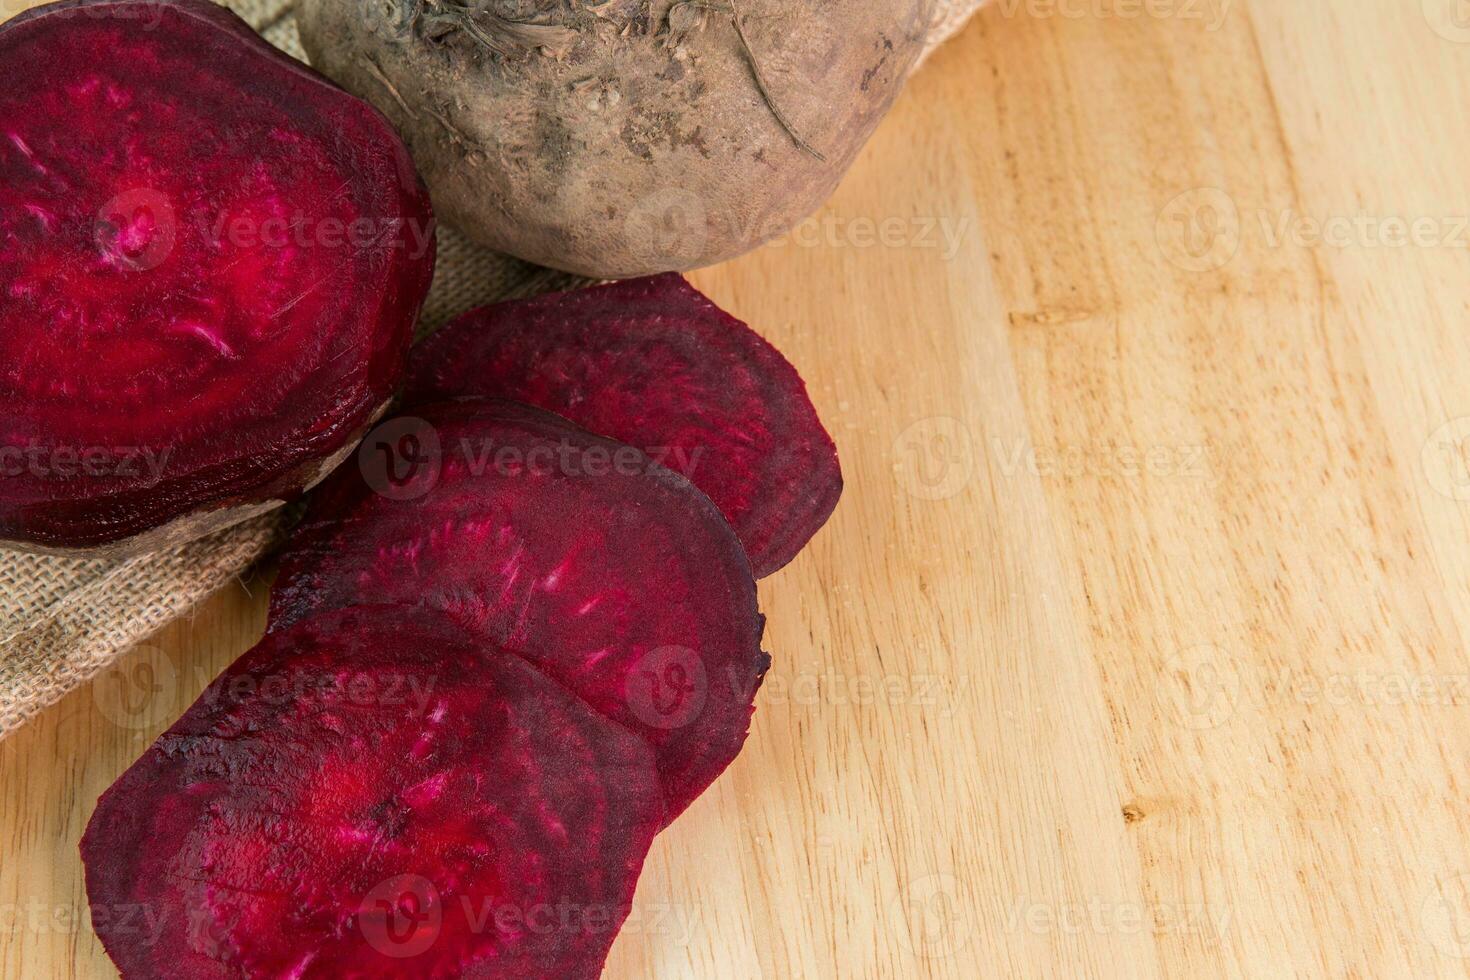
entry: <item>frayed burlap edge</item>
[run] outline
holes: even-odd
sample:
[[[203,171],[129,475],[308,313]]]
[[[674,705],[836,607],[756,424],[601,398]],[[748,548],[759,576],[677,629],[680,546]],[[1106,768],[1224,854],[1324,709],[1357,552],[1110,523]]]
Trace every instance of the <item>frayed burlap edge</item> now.
[[[281,542],[293,510],[283,508],[167,552],[121,561],[68,559],[0,551],[0,739],[115,662],[118,657],[240,576]],[[425,327],[435,328],[459,312],[497,300],[574,287],[584,282],[568,275],[536,267],[477,248],[450,229],[441,229],[438,269],[424,315]],[[296,0],[223,0],[284,51],[303,58],[291,9]],[[985,0],[940,0],[929,51],[958,30]]]

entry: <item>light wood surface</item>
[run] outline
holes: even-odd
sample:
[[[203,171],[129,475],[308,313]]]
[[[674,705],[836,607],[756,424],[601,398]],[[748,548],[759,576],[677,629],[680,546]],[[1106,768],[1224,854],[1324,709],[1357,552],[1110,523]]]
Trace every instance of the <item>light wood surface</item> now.
[[[762,587],[774,662],[745,755],[715,789],[658,841],[608,977],[813,978],[1459,976],[1470,961],[1470,354],[1470,179],[1470,4],[1462,0],[1156,0],[1145,7],[1122,0],[1000,1],[921,73],[818,223],[797,239],[694,277],[720,303],[755,323],[801,367],[841,447],[849,489],[833,523],[801,559]],[[0,960],[5,978],[114,976],[87,926],[76,844],[97,795],[261,628],[265,582],[258,577],[220,597],[0,748]]]

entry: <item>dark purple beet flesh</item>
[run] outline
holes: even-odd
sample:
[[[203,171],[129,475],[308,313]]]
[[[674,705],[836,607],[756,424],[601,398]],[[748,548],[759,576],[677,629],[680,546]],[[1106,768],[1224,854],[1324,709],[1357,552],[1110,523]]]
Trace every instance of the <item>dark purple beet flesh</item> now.
[[[431,276],[434,254],[431,208],[403,144],[379,113],[264,43],[244,22],[207,0],[116,0],[39,7],[0,26],[0,396],[0,542],[62,550],[111,545],[204,513],[239,508],[296,493],[371,423],[400,380],[408,342]]]
[[[492,645],[515,650],[606,716],[646,738],[655,747],[670,819],[685,809],[734,760],[747,736],[757,689],[770,660],[759,648],[763,626],[749,565],[738,541],[714,505],[683,478],[652,463],[635,448],[590,434],[549,413],[515,403],[474,399],[419,408],[416,417],[387,421],[364,442],[357,466],[346,466],[323,485],[284,555],[271,603],[273,630],[328,610],[364,603],[403,603],[439,610]]]
[[[596,978],[631,902],[639,870],[663,815],[651,752],[639,738],[600,717],[522,659],[472,642],[449,624],[410,610],[366,607],[327,615],[267,638],[217,679],[199,700],[100,800],[81,844],[92,907],[146,911],[97,930],[125,980],[241,978]]]
[[[739,535],[759,579],[784,567],[831,516],[841,493],[842,479],[834,444],[821,423],[796,370],[772,345],[707,299],[680,276],[672,274],[489,307],[468,313],[414,350],[407,396],[411,403],[474,395],[518,400],[555,412],[594,432],[643,448],[665,465],[685,475],[716,503]]]

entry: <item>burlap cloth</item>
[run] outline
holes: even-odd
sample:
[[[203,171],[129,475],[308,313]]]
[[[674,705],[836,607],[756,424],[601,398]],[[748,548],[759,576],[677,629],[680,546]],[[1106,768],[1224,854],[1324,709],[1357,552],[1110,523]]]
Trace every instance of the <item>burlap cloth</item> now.
[[[0,550],[0,739],[10,733],[168,622],[183,615],[246,570],[280,543],[291,510],[273,512],[171,551],[123,561],[81,560],[26,555]],[[576,277],[532,266],[473,246],[450,229],[441,229],[438,268],[423,322],[430,329],[469,308],[501,299],[576,286]],[[292,11],[295,0],[222,0],[282,49],[303,58]],[[986,0],[940,0],[930,50],[957,31]]]

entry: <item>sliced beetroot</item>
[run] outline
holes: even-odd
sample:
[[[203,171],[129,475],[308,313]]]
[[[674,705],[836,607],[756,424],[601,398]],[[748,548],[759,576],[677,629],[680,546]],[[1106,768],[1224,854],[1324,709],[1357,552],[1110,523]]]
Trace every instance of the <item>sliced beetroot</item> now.
[[[686,808],[736,757],[748,733],[756,693],[770,659],[759,649],[763,625],[749,566],[740,544],[713,504],[683,478],[654,464],[637,449],[586,432],[549,413],[509,402],[468,400],[420,408],[417,418],[392,419],[368,437],[356,467],[346,467],[324,485],[284,556],[272,599],[272,629],[297,622],[325,610],[365,603],[407,603],[443,611],[493,645],[516,650],[602,713],[643,736],[655,746],[670,819]]]
[[[595,978],[629,909],[639,872],[663,812],[650,750],[640,739],[599,716],[517,656],[484,649],[448,625],[402,609],[362,608],[326,616],[267,638],[219,677],[189,711],[101,797],[81,844],[91,907],[143,911],[96,929],[125,980],[168,976],[189,980],[247,977],[338,978],[416,977]]]
[[[424,402],[469,395],[500,397],[526,402],[562,415],[592,431],[643,448],[658,461],[688,477],[718,505],[743,542],[758,579],[786,566],[830,517],[842,492],[842,478],[834,443],[824,429],[796,370],[779,352],[746,325],[718,308],[679,275],[671,274],[488,307],[466,314],[415,350],[410,363],[409,400]]]
[[[243,21],[207,0],[112,0],[37,7],[0,27],[0,241],[0,542],[43,549],[145,550],[221,526],[315,481],[382,410],[400,379],[408,342],[431,277],[434,255],[431,208],[403,144],[378,112],[267,45]]]

